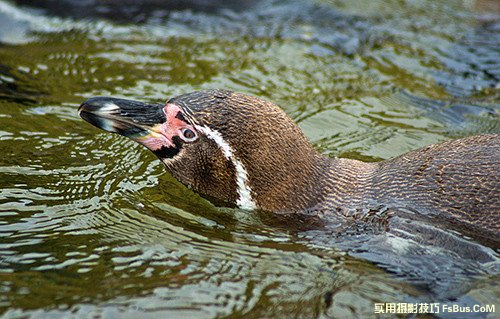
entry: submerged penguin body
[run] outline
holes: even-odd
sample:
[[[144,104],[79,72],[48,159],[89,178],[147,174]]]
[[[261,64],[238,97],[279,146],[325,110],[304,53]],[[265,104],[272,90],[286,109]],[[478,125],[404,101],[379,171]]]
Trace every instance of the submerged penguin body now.
[[[261,209],[274,212],[326,211],[345,219],[381,208],[414,219],[427,219],[479,239],[492,240],[495,247],[498,243],[500,204],[500,134],[474,136],[425,147],[379,163],[365,163],[357,160],[329,158],[321,155],[312,147],[296,124],[278,107],[270,102],[243,94],[222,90],[192,92],[172,99],[165,104],[150,105],[138,102],[111,98],[92,98],[82,104],[79,111],[83,118],[99,128],[126,136],[142,144],[155,153],[174,177],[199,193],[245,209]]]

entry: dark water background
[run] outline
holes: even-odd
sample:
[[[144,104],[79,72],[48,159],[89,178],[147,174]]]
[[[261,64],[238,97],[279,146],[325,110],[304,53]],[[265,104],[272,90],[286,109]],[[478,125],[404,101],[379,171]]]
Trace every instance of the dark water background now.
[[[500,4],[496,1],[325,1],[318,0],[174,1],[18,1],[0,1],[0,274],[0,315],[6,318],[118,317],[133,318],[259,318],[374,317],[374,302],[453,302],[463,305],[498,303],[500,295],[497,254],[486,247],[475,247],[494,261],[467,260],[458,253],[422,248],[410,240],[382,236],[389,251],[374,251],[361,240],[356,249],[343,241],[331,241],[328,233],[306,231],[261,214],[216,207],[176,182],[150,153],[126,138],[104,133],[83,122],[76,113],[79,103],[94,95],[109,95],[156,102],[200,88],[228,88],[273,100],[297,121],[315,146],[324,154],[376,162],[428,144],[472,134],[500,132]],[[439,314],[446,318],[483,317],[488,315]]]

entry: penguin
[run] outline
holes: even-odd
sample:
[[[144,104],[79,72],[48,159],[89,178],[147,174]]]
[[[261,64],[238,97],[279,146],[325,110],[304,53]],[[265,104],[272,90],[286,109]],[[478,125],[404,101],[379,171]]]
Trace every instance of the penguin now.
[[[373,211],[390,211],[386,218],[396,215],[411,219],[426,220],[433,224],[452,229],[495,247],[499,247],[498,235],[500,226],[500,134],[485,134],[458,139],[424,147],[381,162],[369,163],[351,159],[328,157],[320,154],[309,142],[301,130],[285,112],[275,104],[260,98],[226,90],[217,89],[197,91],[172,98],[165,103],[153,104],[108,97],[92,97],[79,106],[79,115],[86,121],[103,130],[125,136],[148,148],[163,162],[167,170],[179,181],[205,197],[246,210],[256,209],[277,213],[331,214],[341,220],[370,219]]]

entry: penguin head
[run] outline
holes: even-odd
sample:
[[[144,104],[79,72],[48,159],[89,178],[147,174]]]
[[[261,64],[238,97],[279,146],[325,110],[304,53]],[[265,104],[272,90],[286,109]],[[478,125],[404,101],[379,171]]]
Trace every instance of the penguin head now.
[[[319,157],[296,124],[275,104],[255,97],[224,90],[195,91],[194,92],[175,97],[162,104],[151,104],[135,101],[105,97],[93,97],[80,105],[79,114],[86,121],[104,130],[125,136],[143,145],[155,154],[165,165],[168,171],[179,181],[202,195],[230,204],[234,204],[243,209],[251,209],[260,208],[266,210],[277,211],[311,205],[307,199],[298,200],[293,198],[293,194],[310,186],[310,178],[314,178],[316,164]]]

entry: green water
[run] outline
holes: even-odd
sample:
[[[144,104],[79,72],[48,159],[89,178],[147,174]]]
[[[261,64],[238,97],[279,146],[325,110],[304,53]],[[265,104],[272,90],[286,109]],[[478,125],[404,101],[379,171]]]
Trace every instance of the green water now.
[[[159,102],[175,95],[205,88],[226,88],[273,100],[297,121],[313,144],[324,154],[370,161],[385,159],[419,147],[455,137],[500,131],[500,13],[494,1],[242,1],[240,6],[211,10],[162,9],[162,5],[129,16],[72,11],[20,5],[23,1],[0,1],[0,229],[0,315],[6,318],[118,317],[139,318],[259,318],[374,317],[374,303],[424,301],[492,304],[499,301],[498,272],[483,265],[462,265],[479,269],[481,275],[453,277],[438,260],[433,261],[447,284],[431,293],[414,282],[435,282],[427,277],[436,270],[424,264],[421,277],[410,281],[398,270],[379,266],[372,259],[350,254],[348,249],[318,239],[292,225],[284,225],[261,213],[217,207],[176,182],[150,152],[126,138],[99,131],[79,118],[76,111],[82,101],[97,94]]]

